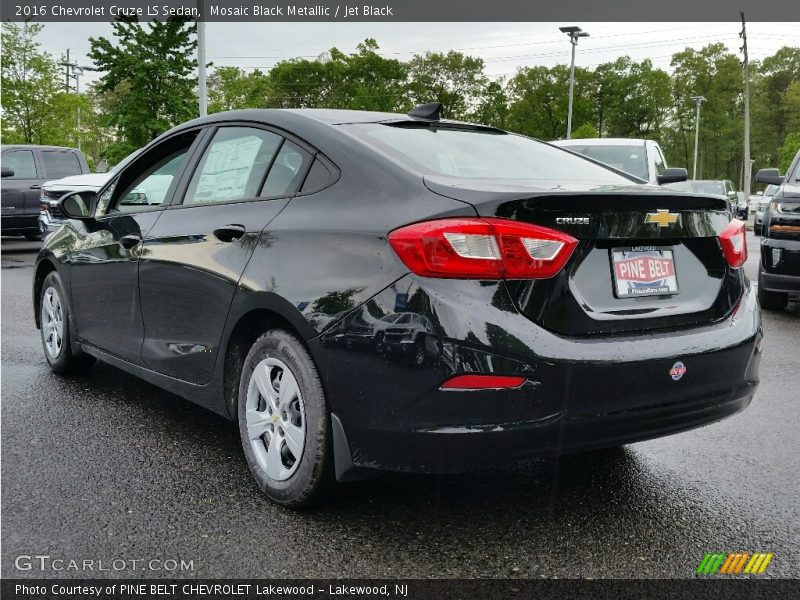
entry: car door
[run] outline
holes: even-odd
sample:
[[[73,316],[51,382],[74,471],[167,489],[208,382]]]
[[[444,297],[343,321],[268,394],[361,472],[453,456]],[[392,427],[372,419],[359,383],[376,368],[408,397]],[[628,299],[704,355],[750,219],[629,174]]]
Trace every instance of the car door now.
[[[218,126],[209,136],[207,144],[184,179],[179,197],[163,214],[144,240],[139,275],[139,282],[145,336],[142,353],[145,364],[157,372],[197,384],[207,383],[212,375],[230,305],[240,278],[257,244],[269,244],[269,237],[261,232],[279,213],[299,187],[313,158],[312,153],[274,131],[250,125],[233,123]]]
[[[7,150],[2,153],[2,159],[3,167],[8,168],[14,171],[14,175],[2,179],[2,230],[32,228],[36,228],[38,215],[40,191],[42,180],[33,149],[22,149],[16,148]]]
[[[141,364],[141,348],[144,332],[138,286],[138,265],[142,250],[142,240],[157,221],[165,207],[171,200],[182,172],[200,135],[199,129],[175,135],[147,150],[114,178],[98,195],[94,219],[72,225],[79,232],[75,249],[68,255],[71,305],[79,338],[108,353],[135,364]]]

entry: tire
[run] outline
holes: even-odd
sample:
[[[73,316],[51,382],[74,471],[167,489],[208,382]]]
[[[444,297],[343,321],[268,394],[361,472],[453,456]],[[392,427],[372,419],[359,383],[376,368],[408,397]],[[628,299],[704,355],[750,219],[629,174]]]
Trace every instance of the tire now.
[[[40,316],[40,335],[45,356],[52,371],[59,374],[76,374],[88,370],[95,362],[95,358],[72,348],[73,335],[69,308],[61,279],[57,272],[53,271],[46,276],[43,282],[39,298]]]
[[[240,378],[237,412],[243,451],[250,470],[259,488],[275,503],[294,508],[311,506],[327,499],[336,488],[329,409],[319,375],[311,357],[301,342],[292,333],[274,328],[260,336],[252,346],[245,360]]]
[[[759,285],[758,294],[759,303],[762,308],[766,310],[781,310],[787,307],[788,301],[788,294],[781,292],[773,292],[765,290]]]

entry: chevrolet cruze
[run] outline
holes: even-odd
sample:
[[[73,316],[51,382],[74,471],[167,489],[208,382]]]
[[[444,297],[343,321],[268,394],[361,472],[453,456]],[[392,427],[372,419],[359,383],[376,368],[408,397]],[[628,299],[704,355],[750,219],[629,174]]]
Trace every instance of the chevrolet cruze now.
[[[76,373],[100,359],[238,422],[245,457],[259,488],[277,503],[299,507],[323,499],[337,484],[383,470],[435,473],[467,471],[533,455],[609,447],[687,430],[727,417],[746,407],[756,391],[762,334],[756,295],[742,269],[747,256],[744,224],[729,217],[725,199],[641,185],[622,173],[553,146],[490,127],[440,119],[440,105],[424,105],[405,115],[337,110],[249,110],[218,114],[183,124],[157,138],[96,193],[79,192],[63,197],[61,208],[70,219],[48,239],[37,260],[33,287],[34,311],[47,361],[56,373]],[[144,203],[134,190],[152,189]]]

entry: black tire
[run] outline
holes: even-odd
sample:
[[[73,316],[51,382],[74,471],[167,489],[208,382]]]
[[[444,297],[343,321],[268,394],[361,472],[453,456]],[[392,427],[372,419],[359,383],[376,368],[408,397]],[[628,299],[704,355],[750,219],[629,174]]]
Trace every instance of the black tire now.
[[[47,361],[52,371],[59,374],[75,374],[85,372],[94,364],[95,358],[79,350],[73,348],[73,337],[70,308],[69,308],[61,279],[57,272],[53,271],[46,276],[42,285],[39,298],[39,305],[40,313],[47,293],[50,288],[54,288],[57,292],[61,307],[62,331],[62,340],[60,352],[57,356],[53,356],[48,350],[46,343],[46,325],[43,319],[40,325],[42,347]]]
[[[758,298],[761,307],[766,310],[781,310],[787,307],[788,301],[788,294],[781,292],[773,292],[765,290],[759,285],[758,292]]]
[[[43,237],[41,233],[29,233],[24,236],[26,240],[31,241],[42,241]]]
[[[291,333],[277,328],[266,332],[258,338],[251,348],[245,360],[240,378],[237,412],[243,451],[251,472],[259,488],[273,501],[281,505],[294,508],[307,507],[320,503],[329,498],[336,489],[332,444],[331,419],[325,395],[319,375],[310,355],[301,342]],[[246,407],[248,390],[253,372],[258,364],[266,358],[276,358],[288,366],[297,382],[305,412],[305,445],[296,470],[285,481],[270,478],[259,463],[247,434]]]

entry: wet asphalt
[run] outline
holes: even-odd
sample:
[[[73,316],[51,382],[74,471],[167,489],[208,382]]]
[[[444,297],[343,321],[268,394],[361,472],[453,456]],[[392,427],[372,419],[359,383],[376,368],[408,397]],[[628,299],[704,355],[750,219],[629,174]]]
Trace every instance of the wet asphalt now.
[[[237,432],[230,422],[101,363],[81,378],[61,378],[49,372],[30,310],[32,266],[39,244],[4,238],[2,244],[2,549],[0,574],[4,577],[518,577],[691,577],[706,552],[772,552],[775,556],[763,577],[799,577],[800,569],[800,303],[793,301],[785,312],[764,314],[765,346],[760,387],[751,407],[738,415],[705,428],[612,451],[529,461],[470,475],[438,477],[393,474],[344,487],[334,504],[302,513],[273,506],[254,487],[242,456]],[[54,571],[51,559],[93,560],[93,570]],[[755,277],[759,242],[751,235],[748,274]],[[27,567],[26,555],[47,555],[45,569]],[[187,563],[185,570],[173,570],[173,561]]]

